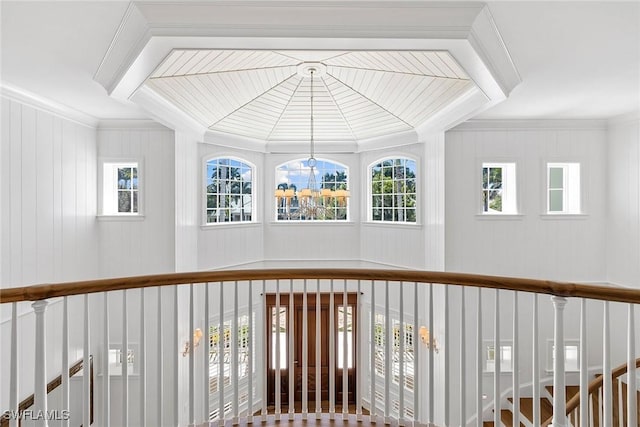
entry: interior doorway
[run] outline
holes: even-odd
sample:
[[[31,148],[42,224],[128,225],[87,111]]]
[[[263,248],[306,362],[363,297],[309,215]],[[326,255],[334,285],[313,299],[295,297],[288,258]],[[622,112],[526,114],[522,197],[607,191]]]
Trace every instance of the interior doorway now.
[[[282,408],[289,405],[289,376],[291,370],[294,380],[294,401],[297,405],[303,401],[303,373],[305,342],[304,337],[306,333],[307,379],[306,377],[308,409],[314,410],[316,398],[316,369],[320,367],[320,395],[322,402],[328,402],[330,395],[329,391],[331,367],[330,347],[331,332],[331,298],[329,293],[320,293],[320,336],[317,335],[317,317],[316,292],[307,294],[306,312],[303,302],[303,294],[280,294],[279,314],[277,311],[276,294],[266,295],[267,317],[265,323],[267,331],[268,364],[267,377],[268,405],[275,405],[277,368],[279,363],[280,371],[280,400]],[[357,316],[357,293],[347,293],[346,312],[343,302],[344,294],[334,294],[333,303],[333,331],[335,375],[334,380],[336,405],[343,403],[343,376],[348,375],[347,399],[350,405],[355,404],[356,388],[356,368],[355,360],[357,340],[356,322]],[[293,299],[293,319],[290,315],[290,298]],[[290,338],[294,340],[290,352]],[[306,331],[304,327],[305,315],[307,320]],[[346,352],[346,366],[343,360]],[[278,343],[280,351],[275,351]],[[344,332],[346,327],[346,341]]]

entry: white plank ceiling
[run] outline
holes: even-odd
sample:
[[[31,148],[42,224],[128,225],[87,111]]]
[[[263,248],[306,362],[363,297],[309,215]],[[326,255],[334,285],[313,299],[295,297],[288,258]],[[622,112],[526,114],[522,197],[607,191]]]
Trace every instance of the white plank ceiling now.
[[[472,88],[474,84],[450,54],[444,51],[278,51],[256,50],[173,50],[144,83],[186,113],[210,129],[270,141],[308,141],[310,137],[310,103],[311,79],[297,71],[307,63],[319,63],[324,68],[314,80],[314,138],[318,141],[356,141],[410,130],[423,123],[443,108]]]

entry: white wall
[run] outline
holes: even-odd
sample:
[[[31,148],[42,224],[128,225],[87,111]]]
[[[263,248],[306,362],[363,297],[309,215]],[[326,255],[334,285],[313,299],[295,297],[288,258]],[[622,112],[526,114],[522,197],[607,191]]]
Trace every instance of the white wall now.
[[[43,283],[50,283],[95,278],[98,274],[98,253],[96,216],[96,133],[94,129],[18,101],[2,98],[1,117],[2,121],[0,183],[2,189],[0,243],[2,250],[0,286],[4,288]],[[33,393],[34,347],[33,333],[34,319],[30,303],[18,303],[19,322],[19,400]],[[51,300],[48,310],[51,314],[47,326],[50,332],[46,348],[50,356],[46,368],[48,377],[52,378],[59,374],[61,357],[61,305],[58,300]],[[10,324],[4,321],[10,318],[11,304],[2,304],[0,340],[8,345],[1,345],[0,377],[9,381]],[[0,388],[0,407],[8,408],[8,388]],[[71,329],[78,336],[76,327],[83,325],[77,316],[70,315]],[[71,359],[77,356],[78,342],[71,339]],[[76,300],[69,302],[72,307],[76,306]]]
[[[608,134],[608,187],[606,203],[608,207],[607,243],[607,275],[608,281],[625,286],[640,288],[640,122],[636,115],[635,119],[621,118],[610,123]]]
[[[606,130],[602,122],[559,123],[551,122],[528,122],[464,124],[446,133],[446,270],[571,281],[606,281],[605,224],[606,206],[603,197],[606,193]],[[483,161],[516,161],[519,215],[505,217],[481,215],[481,165]],[[555,216],[543,215],[546,209],[545,189],[546,183],[546,164],[550,161],[573,161],[581,163],[582,201],[584,216]]]
[[[101,277],[117,277],[175,271],[175,255],[174,232],[175,225],[174,132],[156,124],[148,124],[140,126],[107,128],[100,128],[98,132],[98,160],[137,160],[139,164],[142,207],[142,217],[99,217],[100,273]]]

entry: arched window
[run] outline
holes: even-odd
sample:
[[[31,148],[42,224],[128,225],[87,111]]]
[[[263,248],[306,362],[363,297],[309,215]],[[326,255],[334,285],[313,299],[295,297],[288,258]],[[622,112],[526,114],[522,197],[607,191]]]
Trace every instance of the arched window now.
[[[232,222],[250,222],[254,217],[253,188],[253,167],[245,162],[231,158],[215,158],[207,161],[206,166],[206,224]]]
[[[370,208],[370,220],[374,221],[397,222],[416,222],[416,207],[417,203],[416,182],[416,164],[415,160],[404,158],[383,159],[371,165],[369,170],[370,176],[371,203]]]
[[[309,160],[294,160],[276,167],[276,220],[281,221],[295,220],[334,221],[344,221],[348,219],[348,201],[349,197],[348,184],[348,168],[343,165],[326,160],[317,160],[313,169],[309,164]]]

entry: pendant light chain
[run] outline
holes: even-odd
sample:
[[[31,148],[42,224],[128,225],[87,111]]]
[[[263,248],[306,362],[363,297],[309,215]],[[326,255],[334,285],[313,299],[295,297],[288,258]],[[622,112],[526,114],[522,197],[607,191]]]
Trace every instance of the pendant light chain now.
[[[311,113],[310,120],[310,159],[314,159],[314,114],[313,105],[314,95],[313,91],[314,75],[315,70],[311,68],[310,72],[311,80],[311,87],[310,92],[311,90],[310,109]]]

